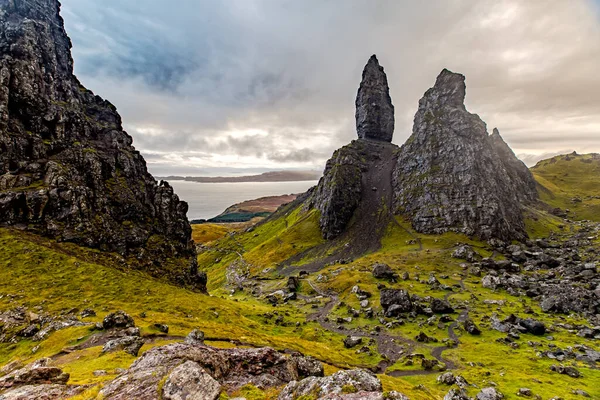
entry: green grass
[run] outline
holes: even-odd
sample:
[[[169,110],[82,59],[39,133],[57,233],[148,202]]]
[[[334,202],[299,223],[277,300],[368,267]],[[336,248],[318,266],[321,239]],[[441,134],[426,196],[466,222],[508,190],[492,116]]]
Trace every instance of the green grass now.
[[[600,164],[600,157],[596,154],[576,155],[571,154],[557,156],[540,162],[535,166],[531,170],[539,185],[539,192],[541,200],[553,207],[558,207],[562,209],[569,209],[571,213],[570,218],[580,220],[584,219],[600,221]],[[572,200],[576,198],[582,202]]]

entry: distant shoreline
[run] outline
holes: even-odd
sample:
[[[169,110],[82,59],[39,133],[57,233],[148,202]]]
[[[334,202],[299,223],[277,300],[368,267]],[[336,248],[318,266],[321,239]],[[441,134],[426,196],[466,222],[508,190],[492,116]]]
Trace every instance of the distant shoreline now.
[[[156,178],[160,180],[173,181],[183,181],[199,183],[231,183],[254,182],[288,182],[311,181],[319,180],[321,173],[317,171],[273,171],[257,175],[230,177],[225,177],[221,176],[217,177],[172,176],[160,177]]]

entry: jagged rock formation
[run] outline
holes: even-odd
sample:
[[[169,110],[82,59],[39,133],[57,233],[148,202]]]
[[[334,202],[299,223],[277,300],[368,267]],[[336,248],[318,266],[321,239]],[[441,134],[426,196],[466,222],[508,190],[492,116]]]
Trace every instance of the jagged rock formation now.
[[[513,186],[522,189],[515,193],[519,200],[527,202],[537,200],[537,195],[536,182],[531,172],[523,162],[516,157],[513,151],[503,139],[500,134],[497,128],[494,128],[492,133],[489,138],[496,153],[498,154],[503,165]]]
[[[533,177],[502,140],[498,134],[489,136],[484,122],[475,114],[468,113],[464,105],[465,89],[464,76],[444,69],[438,77],[434,86],[426,92],[421,100],[414,120],[413,133],[399,152],[393,178],[395,212],[410,217],[414,229],[426,233],[439,233],[451,230],[478,236],[485,239],[494,237],[506,240],[522,239],[526,236],[521,204],[525,201],[534,201],[537,197]]]
[[[339,236],[345,231],[353,217],[356,225],[361,227],[354,233],[367,237],[359,239],[365,244],[374,238],[374,230],[381,221],[373,216],[378,214],[378,210],[389,207],[391,202],[391,173],[393,169],[393,153],[399,148],[393,144],[358,139],[337,150],[331,159],[327,162],[324,174],[309,201],[311,206],[316,208],[321,212],[320,227],[324,238],[333,239]],[[385,217],[385,212],[381,215]]]
[[[391,142],[394,129],[394,108],[389,93],[389,89],[386,75],[382,66],[380,66],[375,54],[368,61],[363,71],[362,78],[358,91],[356,101],[356,114],[355,112],[357,134],[359,138],[364,139],[364,138]]]
[[[357,225],[365,225],[365,229],[356,229],[355,233],[367,236],[365,240],[360,239],[364,243],[374,239],[373,228],[376,222],[374,218],[370,218],[382,205],[381,197],[391,193],[391,188],[388,189],[392,167],[392,154],[398,147],[387,142],[391,141],[394,128],[394,108],[391,102],[386,75],[374,54],[368,61],[364,69],[356,100],[356,123],[359,139],[337,150],[327,164],[322,178],[308,202],[308,206],[317,208],[321,212],[320,227],[324,238],[333,239],[339,236],[345,231],[354,216]]]
[[[57,0],[31,0],[25,1],[0,0],[0,223],[20,227],[61,240],[120,254],[128,263],[181,283],[204,287],[206,275],[198,274],[194,248],[191,242],[191,229],[186,218],[187,204],[180,201],[166,181],[158,184],[148,172],[143,158],[132,145],[132,138],[122,129],[121,118],[112,104],[83,87],[73,74],[73,62],[70,51],[71,43],[63,27],[63,21],[59,14],[60,4]]]

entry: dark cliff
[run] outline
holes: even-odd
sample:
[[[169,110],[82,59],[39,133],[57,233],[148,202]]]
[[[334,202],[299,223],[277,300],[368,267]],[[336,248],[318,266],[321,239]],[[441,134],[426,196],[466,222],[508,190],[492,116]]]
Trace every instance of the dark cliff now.
[[[73,62],[70,51],[71,45],[59,14],[60,4],[57,0],[0,0],[0,222],[4,225],[16,226],[60,240],[119,254],[127,260],[128,265],[146,270],[157,276],[165,276],[175,282],[204,289],[206,276],[198,273],[190,226],[186,218],[187,204],[181,201],[166,182],[158,183],[148,172],[143,158],[132,145],[132,138],[122,129],[121,118],[112,104],[83,87],[73,74]]]
[[[522,239],[526,237],[522,208],[523,204],[536,200],[535,181],[523,163],[519,161],[498,134],[488,135],[485,123],[475,114],[468,113],[464,105],[465,90],[464,76],[443,69],[432,88],[428,90],[420,101],[418,110],[415,116],[412,135],[402,147],[399,153],[393,178],[395,197],[394,204],[396,212],[408,216],[415,230],[426,233],[439,233],[451,230],[477,236],[485,239],[494,237],[506,240]]]

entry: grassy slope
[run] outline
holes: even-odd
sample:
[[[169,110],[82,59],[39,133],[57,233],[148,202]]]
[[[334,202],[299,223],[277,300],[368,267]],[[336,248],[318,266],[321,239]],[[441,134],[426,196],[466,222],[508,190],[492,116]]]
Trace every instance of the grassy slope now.
[[[540,162],[535,166],[531,170],[540,186],[540,199],[553,207],[558,207],[562,209],[569,209],[572,213],[569,218],[579,220],[586,219],[600,222],[600,156],[592,154],[580,155],[560,155]],[[578,198],[582,202],[574,202],[573,198]]]
[[[199,255],[199,263],[209,274],[210,297],[175,287],[137,272],[115,268],[98,253],[11,230],[0,230],[0,311],[21,305],[40,306],[53,315],[72,308],[94,308],[99,316],[87,320],[98,321],[108,312],[121,308],[133,315],[144,334],[156,333],[151,326],[156,322],[170,324],[170,334],[181,336],[195,328],[203,329],[209,337],[223,337],[283,349],[294,349],[328,362],[325,371],[334,372],[337,366],[375,366],[381,359],[376,355],[356,354],[355,350],[344,349],[341,336],[327,331],[315,323],[305,323],[306,316],[316,309],[302,299],[276,308],[243,292],[230,295],[225,287],[227,267],[242,257],[253,274],[260,274],[272,280],[263,281],[263,293],[283,287],[286,281],[276,274],[276,266],[284,260],[322,242],[318,227],[318,214],[297,208],[276,219],[269,220],[249,232],[227,235],[230,228],[222,225],[198,225],[194,237],[209,248]],[[478,277],[467,276],[459,261],[449,257],[457,242],[469,243],[483,256],[496,256],[482,243],[457,234],[423,235],[415,233],[405,221],[400,219],[389,227],[380,251],[362,257],[347,265],[333,265],[308,278],[322,289],[335,290],[346,305],[333,309],[331,317],[347,316],[347,307],[358,308],[358,299],[349,291],[357,284],[374,295],[370,301],[377,312],[379,308],[379,289],[369,269],[375,261],[386,262],[399,273],[408,272],[412,280],[392,285],[422,296],[444,297],[447,292],[431,290],[424,282],[432,271],[443,284],[456,285],[463,277],[466,290],[462,293],[456,292],[449,298],[455,307],[469,306],[471,318],[483,329],[489,325],[488,317],[495,311],[502,317],[512,313],[523,316],[527,306],[534,310],[534,318],[541,319],[549,326],[556,322],[585,323],[575,316],[554,316],[545,314],[531,301],[482,288]],[[523,334],[520,348],[512,349],[495,341],[501,334],[487,329],[478,337],[471,337],[459,329],[460,346],[443,354],[457,364],[459,373],[480,387],[496,382],[508,399],[517,399],[516,392],[520,387],[528,387],[544,398],[555,396],[572,398],[571,389],[580,388],[600,399],[600,372],[577,362],[570,362],[582,371],[583,378],[575,379],[549,371],[552,360],[537,357],[535,349],[525,344],[530,340],[542,343],[544,350],[551,343],[563,348],[581,343],[598,349],[597,345],[562,330],[551,331],[554,341]],[[98,346],[57,357],[56,362],[72,374],[71,383],[100,383],[115,376],[114,369],[128,366],[134,358],[121,353],[102,355]],[[0,366],[13,359],[28,361],[59,353],[62,349],[83,341],[91,332],[84,326],[54,333],[42,344],[25,341],[14,344],[0,344]],[[553,192],[542,198],[553,206],[565,207],[572,197],[570,187],[583,199],[595,190],[591,174],[589,185],[558,172],[553,164],[533,168],[536,179]],[[441,399],[449,388],[435,382],[436,374],[399,378],[380,376],[386,390],[396,389],[405,393],[412,399]],[[527,229],[533,238],[567,230],[564,221],[539,210],[528,210]],[[446,326],[428,325],[422,316],[390,331],[411,339],[421,331],[442,341],[447,338]],[[378,324],[377,319],[354,318],[350,326],[369,330]],[[594,214],[593,202],[584,200],[577,212],[580,217]],[[288,326],[277,325],[264,315],[276,311],[285,316]],[[246,388],[243,394],[254,400],[273,397],[252,388]],[[583,169],[577,173],[588,175],[589,165],[578,160],[564,161]],[[299,293],[310,298],[316,295],[307,282],[303,282]],[[431,359],[432,345],[423,345],[413,349]],[[399,362],[389,370],[419,369]],[[505,306],[485,304],[484,299],[505,300]],[[92,372],[97,369],[109,370],[109,376],[94,377]],[[95,387],[83,398],[93,398],[99,387]],[[168,342],[159,339],[141,350]],[[410,242],[419,237],[423,248]],[[322,298],[315,306],[321,307],[327,300]],[[31,352],[39,344],[36,354]]]

